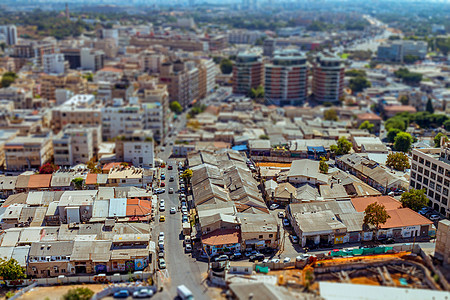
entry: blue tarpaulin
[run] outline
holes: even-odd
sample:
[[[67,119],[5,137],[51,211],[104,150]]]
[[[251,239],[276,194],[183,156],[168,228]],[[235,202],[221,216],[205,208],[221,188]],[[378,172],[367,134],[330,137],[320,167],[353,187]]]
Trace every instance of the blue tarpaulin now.
[[[246,151],[248,149],[247,146],[248,145],[236,145],[238,146],[234,146],[233,145],[232,150],[241,151]]]

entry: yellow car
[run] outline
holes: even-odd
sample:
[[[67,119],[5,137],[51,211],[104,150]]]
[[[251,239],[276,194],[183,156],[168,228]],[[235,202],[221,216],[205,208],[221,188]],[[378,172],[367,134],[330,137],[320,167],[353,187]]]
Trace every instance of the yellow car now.
[[[164,222],[165,220],[165,216],[160,216],[159,220],[160,222]]]

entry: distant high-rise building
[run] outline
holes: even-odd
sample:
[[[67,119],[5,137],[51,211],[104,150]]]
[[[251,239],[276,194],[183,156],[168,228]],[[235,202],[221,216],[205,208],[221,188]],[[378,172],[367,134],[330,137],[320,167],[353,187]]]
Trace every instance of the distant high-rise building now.
[[[244,53],[239,53],[233,66],[233,93],[238,94],[248,94],[252,88],[256,88],[260,86],[264,85],[264,66],[262,60],[260,56],[256,54]]]
[[[345,68],[340,58],[331,55],[327,55],[320,53],[316,58],[313,64],[313,78],[312,89],[315,100],[322,103],[326,102],[335,103],[343,96],[344,78],[344,72]]]
[[[16,45],[17,43],[17,29],[15,25],[3,25],[5,26],[0,26],[0,41],[3,40],[8,45]]]
[[[65,5],[65,17],[68,19],[70,19],[70,16],[68,4],[67,2]]]
[[[286,105],[300,105],[306,100],[307,94],[307,72],[306,57],[296,50],[286,50],[282,51],[276,51],[271,64],[265,64],[265,97],[267,103],[281,106]]]
[[[267,38],[269,39],[264,40],[263,47],[263,55],[266,56],[272,56],[275,50],[276,43],[277,42],[273,39]]]
[[[428,44],[424,41],[400,40],[395,40],[388,43],[383,44],[378,46],[377,56],[377,60],[381,61],[396,62],[403,62],[404,58],[408,55],[417,57],[419,59],[424,59],[426,56],[428,48]]]

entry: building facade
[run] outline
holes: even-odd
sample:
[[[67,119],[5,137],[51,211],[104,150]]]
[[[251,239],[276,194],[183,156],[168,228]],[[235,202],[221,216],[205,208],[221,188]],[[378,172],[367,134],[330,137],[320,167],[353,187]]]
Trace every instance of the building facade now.
[[[298,52],[285,50],[283,51],[275,52],[272,64],[265,64],[265,99],[268,104],[274,104],[278,106],[291,105],[301,105],[306,100],[307,94],[307,74],[306,57]]]
[[[64,59],[64,55],[60,53],[56,53],[54,54],[47,54],[43,56],[43,68],[45,73],[50,74],[61,74],[65,72],[66,70],[66,63]]]
[[[344,81],[344,73],[345,69],[341,59],[333,56],[327,56],[323,54],[319,54],[316,58],[313,65],[313,77],[312,90],[315,100],[320,103],[330,102],[331,103],[337,103],[343,95]]]
[[[264,65],[260,56],[256,54],[239,53],[237,57],[234,65],[233,66],[233,93],[238,94],[243,94],[247,95],[251,90],[253,88],[257,88],[264,85]]]

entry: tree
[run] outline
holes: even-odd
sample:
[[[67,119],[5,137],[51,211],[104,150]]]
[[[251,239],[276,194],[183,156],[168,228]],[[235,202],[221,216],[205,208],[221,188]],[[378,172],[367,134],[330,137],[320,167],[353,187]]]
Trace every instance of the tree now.
[[[375,227],[376,231],[377,230],[379,229],[381,224],[385,224],[386,222],[390,217],[386,210],[385,206],[376,202],[373,203],[368,205],[365,210],[364,213],[363,223],[367,226],[371,225]]]
[[[354,77],[358,77],[358,76],[362,77],[366,77],[367,75],[365,71],[363,70],[351,69],[345,72],[345,76]]]
[[[394,75],[397,77],[402,79],[402,80],[405,84],[416,85],[422,80],[422,74],[418,73],[411,72],[406,68],[399,68],[398,70],[394,72]]]
[[[0,277],[4,279],[5,280],[16,280],[26,278],[26,276],[24,270],[15,259],[11,258],[8,260],[0,259]]]
[[[97,166],[93,161],[89,161],[87,164],[87,167],[90,171],[90,173],[97,174],[101,173],[101,169],[97,167]]]
[[[352,91],[354,93],[360,92],[367,88],[371,87],[371,82],[367,80],[367,78],[360,76],[358,76],[351,79],[350,79],[349,83],[349,87]]]
[[[259,99],[264,98],[264,88],[263,86],[259,86],[255,89],[256,88],[251,88],[249,95],[250,98],[253,99]]]
[[[319,165],[319,171],[324,174],[327,174],[329,169],[329,167],[327,163],[326,164],[326,159],[322,157],[322,158]]]
[[[432,114],[434,113],[434,109],[431,98],[428,98],[426,105],[426,111],[430,113],[431,114]]]
[[[93,80],[93,74],[90,72],[83,75],[83,76],[88,82],[92,82]]]
[[[352,143],[348,141],[345,137],[340,137],[337,143],[337,145],[331,145],[330,150],[336,155],[344,155],[349,153],[352,147]]]
[[[396,128],[392,128],[388,131],[387,135],[387,139],[389,143],[394,143],[395,140],[395,136],[396,137],[398,133],[402,132],[402,131]]]
[[[428,199],[425,193],[425,189],[418,190],[414,189],[412,189],[408,191],[403,193],[401,197],[400,202],[401,202],[403,207],[406,207],[411,209],[417,212],[427,205],[429,200]]]
[[[59,168],[60,167],[54,164],[49,162],[41,166],[39,170],[39,174],[52,174],[58,170]]]
[[[409,55],[405,55],[403,59],[404,63],[408,64],[412,64],[421,59],[417,56],[408,54]]]
[[[372,133],[374,128],[374,124],[373,124],[366,120],[367,121],[364,121],[359,127],[359,129],[366,130],[367,130],[371,133]]]
[[[409,133],[403,132],[397,134],[394,140],[394,149],[397,151],[407,152],[410,150],[413,140],[412,136]]]
[[[389,118],[385,123],[385,128],[388,132],[389,131],[392,129],[397,129],[401,131],[405,131],[408,124],[407,125],[405,121],[403,118],[395,116],[396,117]]]
[[[188,184],[189,184],[192,177],[193,173],[191,169],[187,169],[181,174],[183,175],[181,175],[184,181]]]
[[[226,58],[224,58],[220,63],[220,68],[222,73],[225,74],[231,74],[233,69],[233,64],[231,60]]]
[[[447,136],[444,134],[440,132],[434,137],[434,143],[436,148],[442,147],[441,146],[441,138],[444,137],[444,140],[445,142],[449,140]]]
[[[83,186],[83,180],[84,182],[83,178],[77,177],[72,180],[72,182],[77,190],[81,190]]]
[[[265,134],[261,135],[260,134],[259,139],[265,140],[269,140],[269,136]]]
[[[389,154],[387,158],[386,165],[387,166],[394,169],[399,171],[403,171],[406,169],[410,168],[410,164],[407,155],[402,152],[396,152],[398,153],[393,153]]]
[[[183,111],[183,109],[179,102],[177,101],[172,101],[169,106],[169,107],[171,111],[176,113],[179,114]]]
[[[16,73],[12,72],[5,72],[2,77],[1,80],[1,87],[6,88],[10,86],[18,77]]]
[[[64,295],[63,296],[63,300],[90,300],[94,294],[94,293],[91,289],[84,287],[80,287],[72,289],[71,289]]]
[[[335,109],[324,110],[324,118],[325,120],[334,121],[338,121],[338,117],[337,112]]]
[[[400,95],[399,102],[403,105],[408,105],[409,103],[409,97],[406,95],[402,95],[401,97]]]

